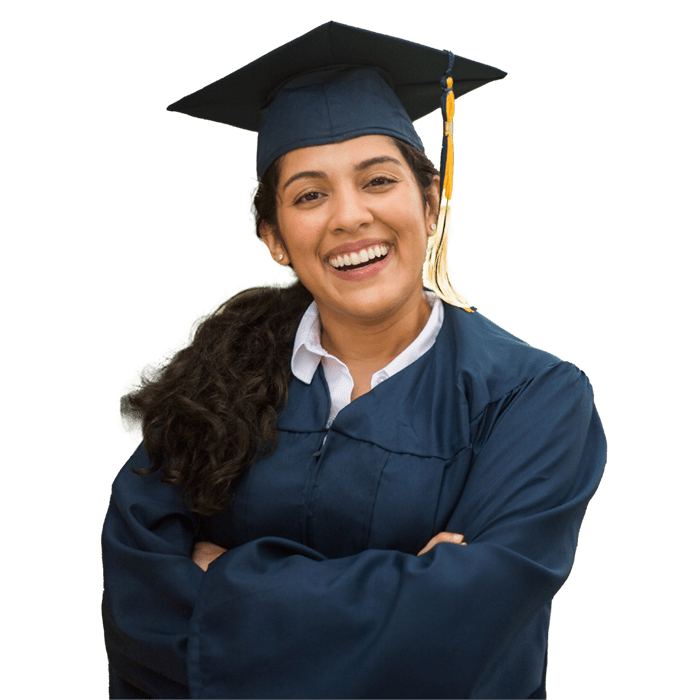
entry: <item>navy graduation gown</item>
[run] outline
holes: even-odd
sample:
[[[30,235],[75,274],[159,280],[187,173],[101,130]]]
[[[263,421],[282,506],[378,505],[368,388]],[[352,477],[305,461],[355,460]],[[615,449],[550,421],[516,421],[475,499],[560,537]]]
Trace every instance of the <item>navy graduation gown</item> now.
[[[288,405],[279,418],[279,445],[273,454],[255,463],[240,481],[231,508],[210,518],[199,518],[183,508],[179,488],[161,483],[159,473],[141,477],[131,470],[149,464],[142,445],[116,478],[103,533],[105,585],[103,612],[113,697],[278,698],[463,698],[544,697],[548,625],[551,600],[571,570],[581,519],[602,475],[607,447],[589,382],[581,370],[515,338],[482,316],[445,305],[445,320],[433,348],[415,362],[342,410],[328,430],[325,426],[331,402],[320,366],[309,386],[292,377]],[[203,572],[189,559],[194,541],[207,539],[229,549]],[[440,531],[463,532],[467,546],[444,543],[418,558],[415,554]]]

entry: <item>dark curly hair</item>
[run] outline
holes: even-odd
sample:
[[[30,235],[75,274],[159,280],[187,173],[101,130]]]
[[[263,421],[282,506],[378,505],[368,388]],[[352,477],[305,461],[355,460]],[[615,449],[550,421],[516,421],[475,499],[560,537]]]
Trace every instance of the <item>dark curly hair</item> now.
[[[262,287],[245,290],[224,303],[198,326],[191,343],[151,376],[142,375],[140,388],[121,398],[122,416],[141,423],[144,442],[151,464],[146,474],[161,469],[165,483],[182,485],[187,507],[196,514],[211,515],[228,507],[234,483],[256,459],[274,450],[277,443],[276,419],[286,402],[291,372],[290,362],[296,330],[303,314],[313,300],[311,293],[299,281],[287,288]],[[263,220],[277,228],[276,195],[281,166],[281,157],[265,173],[254,196],[253,205],[258,236]],[[425,193],[438,172],[424,153],[394,138],[394,143],[410,166],[427,202]]]

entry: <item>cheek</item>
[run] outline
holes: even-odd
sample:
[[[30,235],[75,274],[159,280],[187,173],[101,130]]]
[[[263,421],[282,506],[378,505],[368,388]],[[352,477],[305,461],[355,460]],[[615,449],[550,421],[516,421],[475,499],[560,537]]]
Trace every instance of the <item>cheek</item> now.
[[[412,187],[409,195],[398,199],[392,203],[392,211],[397,221],[401,220],[405,228],[411,228],[422,231],[424,227],[426,219],[426,208],[421,194]]]
[[[279,218],[280,231],[289,253],[293,256],[294,252],[301,253],[313,251],[318,246],[321,237],[319,233],[320,227],[313,217],[303,215],[289,214]]]
[[[427,220],[422,200],[418,198],[393,207],[390,216],[392,226],[407,242],[414,243],[418,248],[427,245]]]

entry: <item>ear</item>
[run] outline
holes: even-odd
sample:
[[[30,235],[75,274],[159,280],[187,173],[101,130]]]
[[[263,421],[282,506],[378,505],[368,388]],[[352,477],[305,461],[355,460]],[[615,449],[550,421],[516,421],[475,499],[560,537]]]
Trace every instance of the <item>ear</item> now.
[[[440,199],[440,194],[439,190],[440,182],[440,177],[435,175],[431,184],[425,191],[426,203],[426,224],[431,234],[435,232],[431,230],[431,225],[436,223],[439,215]]]
[[[285,247],[277,229],[274,225],[266,221],[261,221],[259,229],[259,233],[261,238],[268,248],[273,259],[280,264],[285,265],[289,264],[290,260]]]

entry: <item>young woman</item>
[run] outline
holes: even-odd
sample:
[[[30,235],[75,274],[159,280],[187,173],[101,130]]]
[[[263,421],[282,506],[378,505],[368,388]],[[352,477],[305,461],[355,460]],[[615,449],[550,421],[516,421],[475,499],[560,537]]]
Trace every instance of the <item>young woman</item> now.
[[[259,130],[257,229],[276,263],[293,267],[299,282],[287,289],[252,289],[236,296],[201,325],[193,341],[153,380],[125,399],[124,408],[142,419],[144,441],[116,479],[103,535],[105,584],[103,608],[112,697],[544,697],[550,601],[571,570],[581,519],[601,477],[605,459],[605,440],[588,380],[578,368],[511,336],[471,308],[461,308],[443,273],[445,223],[440,204],[452,174],[449,144],[440,174],[427,159],[410,121],[442,104],[449,118],[452,97],[504,75],[495,69],[400,40],[330,22],[173,106],[176,110]],[[423,270],[427,249],[434,250],[429,267],[439,295],[423,288]]]

